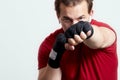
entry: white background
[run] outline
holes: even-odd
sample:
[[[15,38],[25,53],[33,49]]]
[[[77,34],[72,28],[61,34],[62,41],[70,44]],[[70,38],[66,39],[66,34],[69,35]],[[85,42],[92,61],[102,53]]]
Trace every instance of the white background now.
[[[57,20],[56,15],[54,9],[54,0],[0,0],[0,80],[37,80],[38,71],[37,68],[37,55],[38,49],[40,44],[47,35],[54,30],[60,26]],[[94,0],[94,18],[98,20],[103,21],[111,25],[116,31],[118,35],[118,58],[120,62],[120,41],[119,43],[120,39],[119,35],[120,33],[120,15],[119,17],[120,12],[119,7],[120,7],[119,2],[120,4],[119,0]],[[120,65],[118,68],[118,76],[120,73]],[[120,78],[118,77],[119,79],[117,80],[120,80]]]

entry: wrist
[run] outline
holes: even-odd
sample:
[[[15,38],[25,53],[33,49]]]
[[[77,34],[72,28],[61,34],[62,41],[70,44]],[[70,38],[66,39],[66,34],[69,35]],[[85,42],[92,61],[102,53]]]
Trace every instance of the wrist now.
[[[91,38],[94,33],[94,31],[92,27],[91,28],[90,33],[87,37],[86,39],[87,39]]]
[[[52,49],[50,53],[48,63],[50,67],[55,68],[59,68],[61,59],[62,57],[62,53],[58,53],[56,52]]]

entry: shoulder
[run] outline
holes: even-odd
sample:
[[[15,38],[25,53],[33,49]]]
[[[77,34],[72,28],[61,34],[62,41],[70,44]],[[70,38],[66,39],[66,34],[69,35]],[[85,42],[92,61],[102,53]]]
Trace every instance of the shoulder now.
[[[43,41],[41,44],[41,47],[44,46],[48,47],[52,45],[54,42],[56,38],[56,37],[58,34],[63,32],[63,30],[62,29],[58,29],[48,35]]]
[[[47,42],[49,41],[52,42],[54,42],[54,41],[59,33],[63,33],[63,29],[61,28],[59,29],[58,29],[51,33],[45,38],[44,42],[48,41]]]
[[[112,26],[111,26],[107,23],[100,21],[98,21],[94,19],[92,19],[90,24],[92,25],[96,25],[98,27],[104,27],[108,29],[113,31],[115,34],[116,35],[117,35],[115,30],[114,30]]]
[[[106,23],[101,21],[98,21],[94,19],[92,19],[91,23],[92,25],[96,25],[100,27],[100,26],[109,27],[111,26]]]
[[[98,21],[94,19],[92,19],[91,24],[94,25],[95,25],[99,27],[103,27],[108,28],[115,32],[113,28],[107,23],[100,21]]]

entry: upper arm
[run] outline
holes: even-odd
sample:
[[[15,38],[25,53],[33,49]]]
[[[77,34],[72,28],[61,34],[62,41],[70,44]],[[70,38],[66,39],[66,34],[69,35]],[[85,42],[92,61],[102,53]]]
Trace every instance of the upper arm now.
[[[104,41],[103,42],[102,48],[109,47],[110,46],[115,42],[116,38],[115,32],[114,32],[110,29],[109,28],[101,27],[100,29],[102,33]]]

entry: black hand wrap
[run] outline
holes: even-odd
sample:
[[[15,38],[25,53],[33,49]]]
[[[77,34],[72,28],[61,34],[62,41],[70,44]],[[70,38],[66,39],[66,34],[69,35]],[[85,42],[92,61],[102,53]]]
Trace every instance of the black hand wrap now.
[[[88,31],[91,31],[91,34],[88,36],[87,37],[88,40],[93,34],[93,29],[89,22],[85,21],[81,21],[73,25],[69,28],[66,30],[65,35],[67,38],[74,38],[75,33],[76,34],[80,35],[81,31],[83,31],[86,35]]]
[[[57,36],[56,41],[51,52],[50,51],[49,59],[48,63],[50,67],[51,66],[53,68],[58,68],[60,65],[60,61],[65,50],[64,44],[66,43],[66,38],[64,34],[62,33],[61,33]]]

